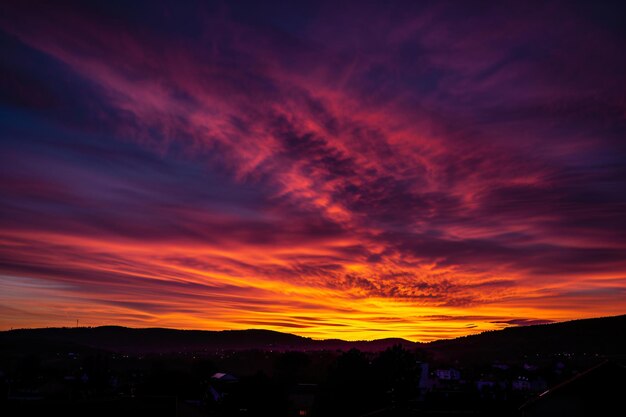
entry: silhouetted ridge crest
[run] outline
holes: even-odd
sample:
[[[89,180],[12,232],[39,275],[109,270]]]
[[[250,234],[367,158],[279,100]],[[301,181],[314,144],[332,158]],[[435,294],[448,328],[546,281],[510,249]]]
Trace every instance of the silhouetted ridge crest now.
[[[495,358],[537,353],[584,353],[623,354],[626,350],[626,315],[602,318],[577,320],[559,323],[514,327],[446,340],[441,340],[428,343],[419,343],[397,338],[388,338],[369,341],[346,341],[339,339],[318,340],[276,331],[259,329],[211,331],[197,330],[183,330],[160,328],[146,328],[138,329],[116,326],[60,328],[23,329],[0,332],[0,342],[4,345],[72,345],[107,350],[137,352],[154,352],[212,350],[247,350],[251,349],[272,350],[347,350],[353,348],[366,351],[379,351],[394,345],[401,345],[407,348],[418,348],[430,351],[436,355],[472,358],[487,355]]]

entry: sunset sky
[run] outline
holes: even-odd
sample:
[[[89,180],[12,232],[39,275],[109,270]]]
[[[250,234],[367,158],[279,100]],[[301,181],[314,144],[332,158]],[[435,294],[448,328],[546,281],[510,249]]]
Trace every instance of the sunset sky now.
[[[212,329],[266,328],[317,338],[366,339],[396,337],[425,341],[511,326],[626,313],[626,13],[618,2],[432,1],[379,2],[297,1],[142,2],[116,1],[36,2],[2,1],[0,19],[0,328],[86,325]]]

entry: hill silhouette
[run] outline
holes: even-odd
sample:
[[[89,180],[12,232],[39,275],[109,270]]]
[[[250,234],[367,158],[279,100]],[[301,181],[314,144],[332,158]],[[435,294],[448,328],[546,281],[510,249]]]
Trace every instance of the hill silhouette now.
[[[248,350],[252,349],[267,350],[344,350],[355,348],[365,351],[378,351],[397,344],[409,347],[419,344],[404,339],[394,338],[351,342],[338,339],[316,340],[287,333],[260,329],[215,331],[193,330],[183,330],[160,328],[130,328],[118,326],[102,326],[100,327],[57,328],[22,329],[0,332],[0,344],[5,346],[22,347],[29,349],[45,346],[69,346],[93,348],[103,350],[140,353],[211,350]]]
[[[502,358],[536,354],[563,353],[618,355],[626,353],[626,315],[610,317],[578,320],[559,323],[514,327],[452,339],[423,343],[394,338],[369,341],[346,341],[338,339],[320,340],[269,330],[234,330],[220,331],[182,330],[158,328],[146,328],[138,329],[115,326],[64,328],[21,329],[0,332],[0,348],[5,349],[44,349],[53,346],[71,346],[112,351],[141,352],[159,352],[229,350],[346,350],[354,348],[364,351],[380,351],[397,344],[409,349],[419,348],[431,352],[436,356],[462,358],[483,357]]]
[[[626,315],[599,318],[575,320],[565,322],[506,328],[502,330],[485,332],[478,334],[447,340],[439,340],[427,344],[427,349],[443,357],[453,357],[459,359],[472,359],[486,357],[497,359],[519,358],[539,354],[597,354],[606,356],[626,354]]]

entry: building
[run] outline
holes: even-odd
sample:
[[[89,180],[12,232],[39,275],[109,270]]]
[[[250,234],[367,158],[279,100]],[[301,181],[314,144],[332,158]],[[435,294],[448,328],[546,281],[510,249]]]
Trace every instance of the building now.
[[[447,369],[437,369],[435,372],[437,379],[441,380],[445,380],[456,381],[460,380],[461,376],[460,372],[458,370],[451,368]]]

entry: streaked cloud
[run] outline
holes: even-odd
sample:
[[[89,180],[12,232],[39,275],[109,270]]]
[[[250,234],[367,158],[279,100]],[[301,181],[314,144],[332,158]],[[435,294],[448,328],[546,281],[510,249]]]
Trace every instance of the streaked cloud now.
[[[623,8],[552,2],[532,6],[494,2],[475,4],[407,2],[388,7],[311,2],[298,7],[278,4],[192,2],[176,6],[164,2],[91,4],[82,2],[12,2],[0,16],[0,42],[7,58],[0,63],[0,136],[0,267],[2,327],[62,325],[79,318],[85,325],[118,324],[220,329],[263,327],[316,337],[373,338],[383,334],[426,340],[515,325],[623,313],[626,263],[626,171],[623,30],[613,19]]]

